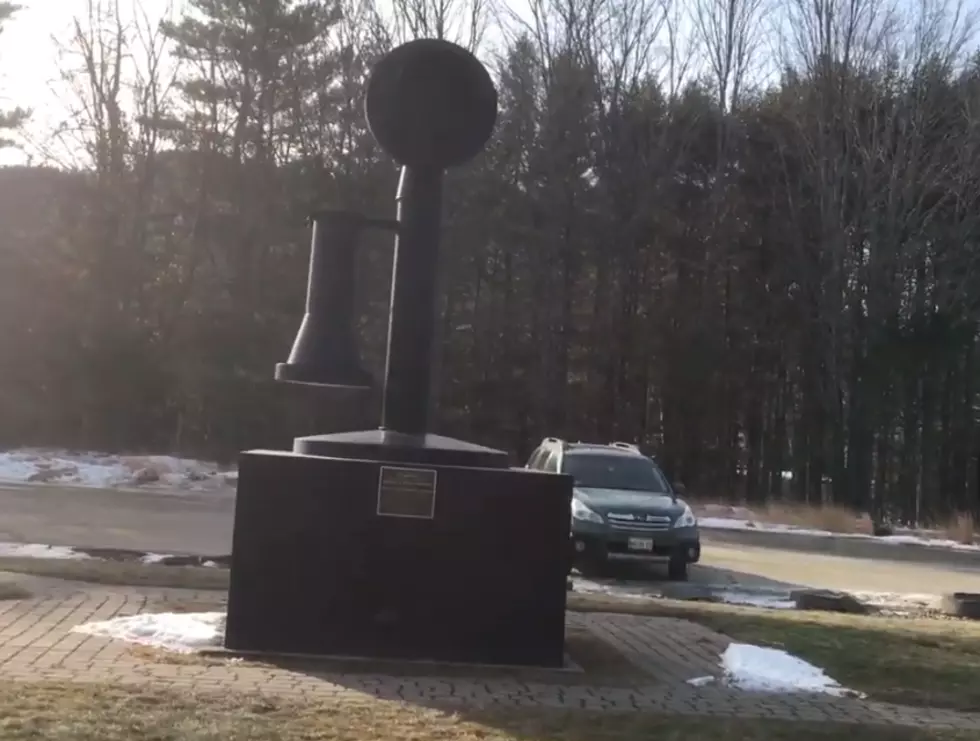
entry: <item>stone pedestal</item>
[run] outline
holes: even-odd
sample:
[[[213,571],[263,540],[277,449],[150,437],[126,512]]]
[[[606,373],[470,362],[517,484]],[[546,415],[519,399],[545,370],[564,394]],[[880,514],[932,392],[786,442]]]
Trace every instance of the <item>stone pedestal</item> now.
[[[428,449],[422,463],[413,463],[403,451],[396,462],[384,461],[384,446],[375,447],[376,459],[367,459],[368,445],[357,458],[324,457],[277,451],[245,451],[240,461],[225,647],[243,651],[557,667],[564,661],[564,620],[569,551],[570,477],[517,469],[439,464],[439,452]]]

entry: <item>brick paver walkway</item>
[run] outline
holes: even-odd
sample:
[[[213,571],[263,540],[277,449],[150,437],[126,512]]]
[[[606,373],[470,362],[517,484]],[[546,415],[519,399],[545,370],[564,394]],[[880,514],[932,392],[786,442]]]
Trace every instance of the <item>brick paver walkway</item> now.
[[[649,675],[649,681],[629,686],[591,686],[580,682],[523,682],[512,679],[471,679],[300,671],[236,662],[201,663],[155,662],[124,643],[72,632],[74,625],[144,612],[221,610],[222,594],[164,590],[64,588],[37,599],[0,602],[0,679],[31,681],[41,680],[153,684],[176,688],[262,693],[295,698],[337,699],[347,702],[365,702],[380,698],[434,706],[491,705],[566,707],[613,711],[787,719],[980,730],[980,715],[812,695],[785,695],[746,693],[715,685],[695,687],[686,683],[689,678],[718,674],[718,657],[728,639],[699,625],[680,620],[606,614],[569,614],[569,625],[586,628],[622,652],[627,659]]]

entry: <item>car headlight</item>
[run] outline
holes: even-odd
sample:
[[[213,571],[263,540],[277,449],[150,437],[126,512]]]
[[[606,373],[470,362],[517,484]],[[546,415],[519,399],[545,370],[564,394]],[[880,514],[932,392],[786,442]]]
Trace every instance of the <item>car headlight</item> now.
[[[602,517],[577,499],[572,498],[571,510],[572,518],[578,520],[587,521],[599,524],[605,523]]]
[[[693,527],[697,525],[697,519],[694,514],[689,505],[685,505],[685,507],[679,518],[675,521],[673,526],[676,528],[689,527]]]

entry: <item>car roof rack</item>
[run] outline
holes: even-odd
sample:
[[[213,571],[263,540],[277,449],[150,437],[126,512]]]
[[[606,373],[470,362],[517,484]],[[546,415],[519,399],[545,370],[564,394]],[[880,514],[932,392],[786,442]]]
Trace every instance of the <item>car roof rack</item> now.
[[[609,447],[630,452],[635,454],[642,455],[642,453],[638,446],[632,443],[620,441],[616,441],[605,444],[601,443],[593,443],[582,441],[571,443],[563,439],[555,437],[545,437],[542,441],[542,446],[556,446],[563,450],[569,449],[572,446],[580,446],[584,448],[604,448]]]

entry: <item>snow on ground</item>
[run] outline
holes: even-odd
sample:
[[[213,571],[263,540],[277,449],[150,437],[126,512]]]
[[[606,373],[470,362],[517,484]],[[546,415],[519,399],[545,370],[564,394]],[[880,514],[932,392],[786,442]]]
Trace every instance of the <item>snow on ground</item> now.
[[[199,565],[206,568],[221,568],[220,564],[213,560],[205,560],[201,557],[149,552],[141,554],[137,551],[113,551],[109,549],[88,549],[31,543],[0,542],[0,558],[19,558],[69,560],[118,561],[138,561],[144,564],[153,564],[190,566]]]
[[[677,594],[673,593],[674,585],[665,586],[657,582],[601,580],[572,576],[573,590],[578,593],[589,594],[602,594],[622,599],[635,600],[645,600],[671,598],[683,600],[697,598],[728,604],[775,610],[787,610],[796,609],[796,603],[790,588],[736,586],[725,584],[691,584],[690,594],[685,596],[684,590]],[[935,612],[941,608],[941,595],[870,592],[848,592],[861,602],[875,608],[883,615],[904,616]]]
[[[907,594],[864,592],[852,592],[852,596],[861,602],[890,614],[903,615],[914,613],[932,612],[941,610],[942,595],[920,594]]]
[[[753,591],[729,588],[720,590],[717,595],[721,601],[727,604],[739,605],[782,610],[796,608],[796,603],[787,591]]]
[[[0,542],[0,557],[49,559],[68,560],[86,560],[90,558],[87,554],[78,552],[70,547],[23,543],[12,543]]]
[[[225,628],[225,613],[219,612],[202,613],[174,613],[142,614],[83,624],[73,628],[73,632],[119,640],[181,653],[191,653],[204,649],[221,647]]]
[[[164,490],[207,491],[233,488],[237,481],[237,471],[222,470],[217,464],[168,456],[121,456],[87,452],[81,453],[35,449],[22,449],[0,452],[0,483],[39,484],[61,484],[100,488],[134,488]]]
[[[819,668],[780,649],[737,643],[731,643],[720,658],[721,676],[719,680],[725,686],[748,692],[787,694],[797,693],[826,694],[838,697],[865,697],[860,693],[843,687]],[[688,684],[699,687],[718,681],[714,676],[703,676],[687,680]]]
[[[921,594],[909,594],[855,591],[847,593],[860,602],[873,608],[883,615],[898,616],[919,615],[940,611],[942,599],[941,595]],[[791,590],[784,590],[761,588],[729,587],[720,587],[714,593],[717,599],[727,604],[748,606],[779,610],[796,609],[796,604]]]
[[[855,692],[842,687],[819,668],[782,650],[748,644],[731,643],[721,657],[721,664],[723,671],[722,682],[728,686],[750,692],[789,693],[818,693],[839,696],[858,696]]]
[[[980,545],[974,544],[967,544],[948,539],[926,537],[920,535],[902,534],[900,535],[878,536],[873,539],[896,545],[916,545],[967,551],[980,551]]]
[[[862,533],[840,533],[823,530],[802,528],[791,525],[759,522],[755,520],[746,519],[711,517],[701,517],[699,521],[700,527],[708,529],[719,529],[776,532],[815,537],[831,537],[864,539],[896,545],[914,545],[957,550],[980,552],[980,545],[960,543],[950,539],[933,538],[910,534],[883,536],[875,536]]]
[[[642,600],[660,596],[660,592],[655,585],[644,583],[632,583],[617,581],[599,581],[576,576],[571,576],[573,590],[578,593],[605,594],[621,598]]]

